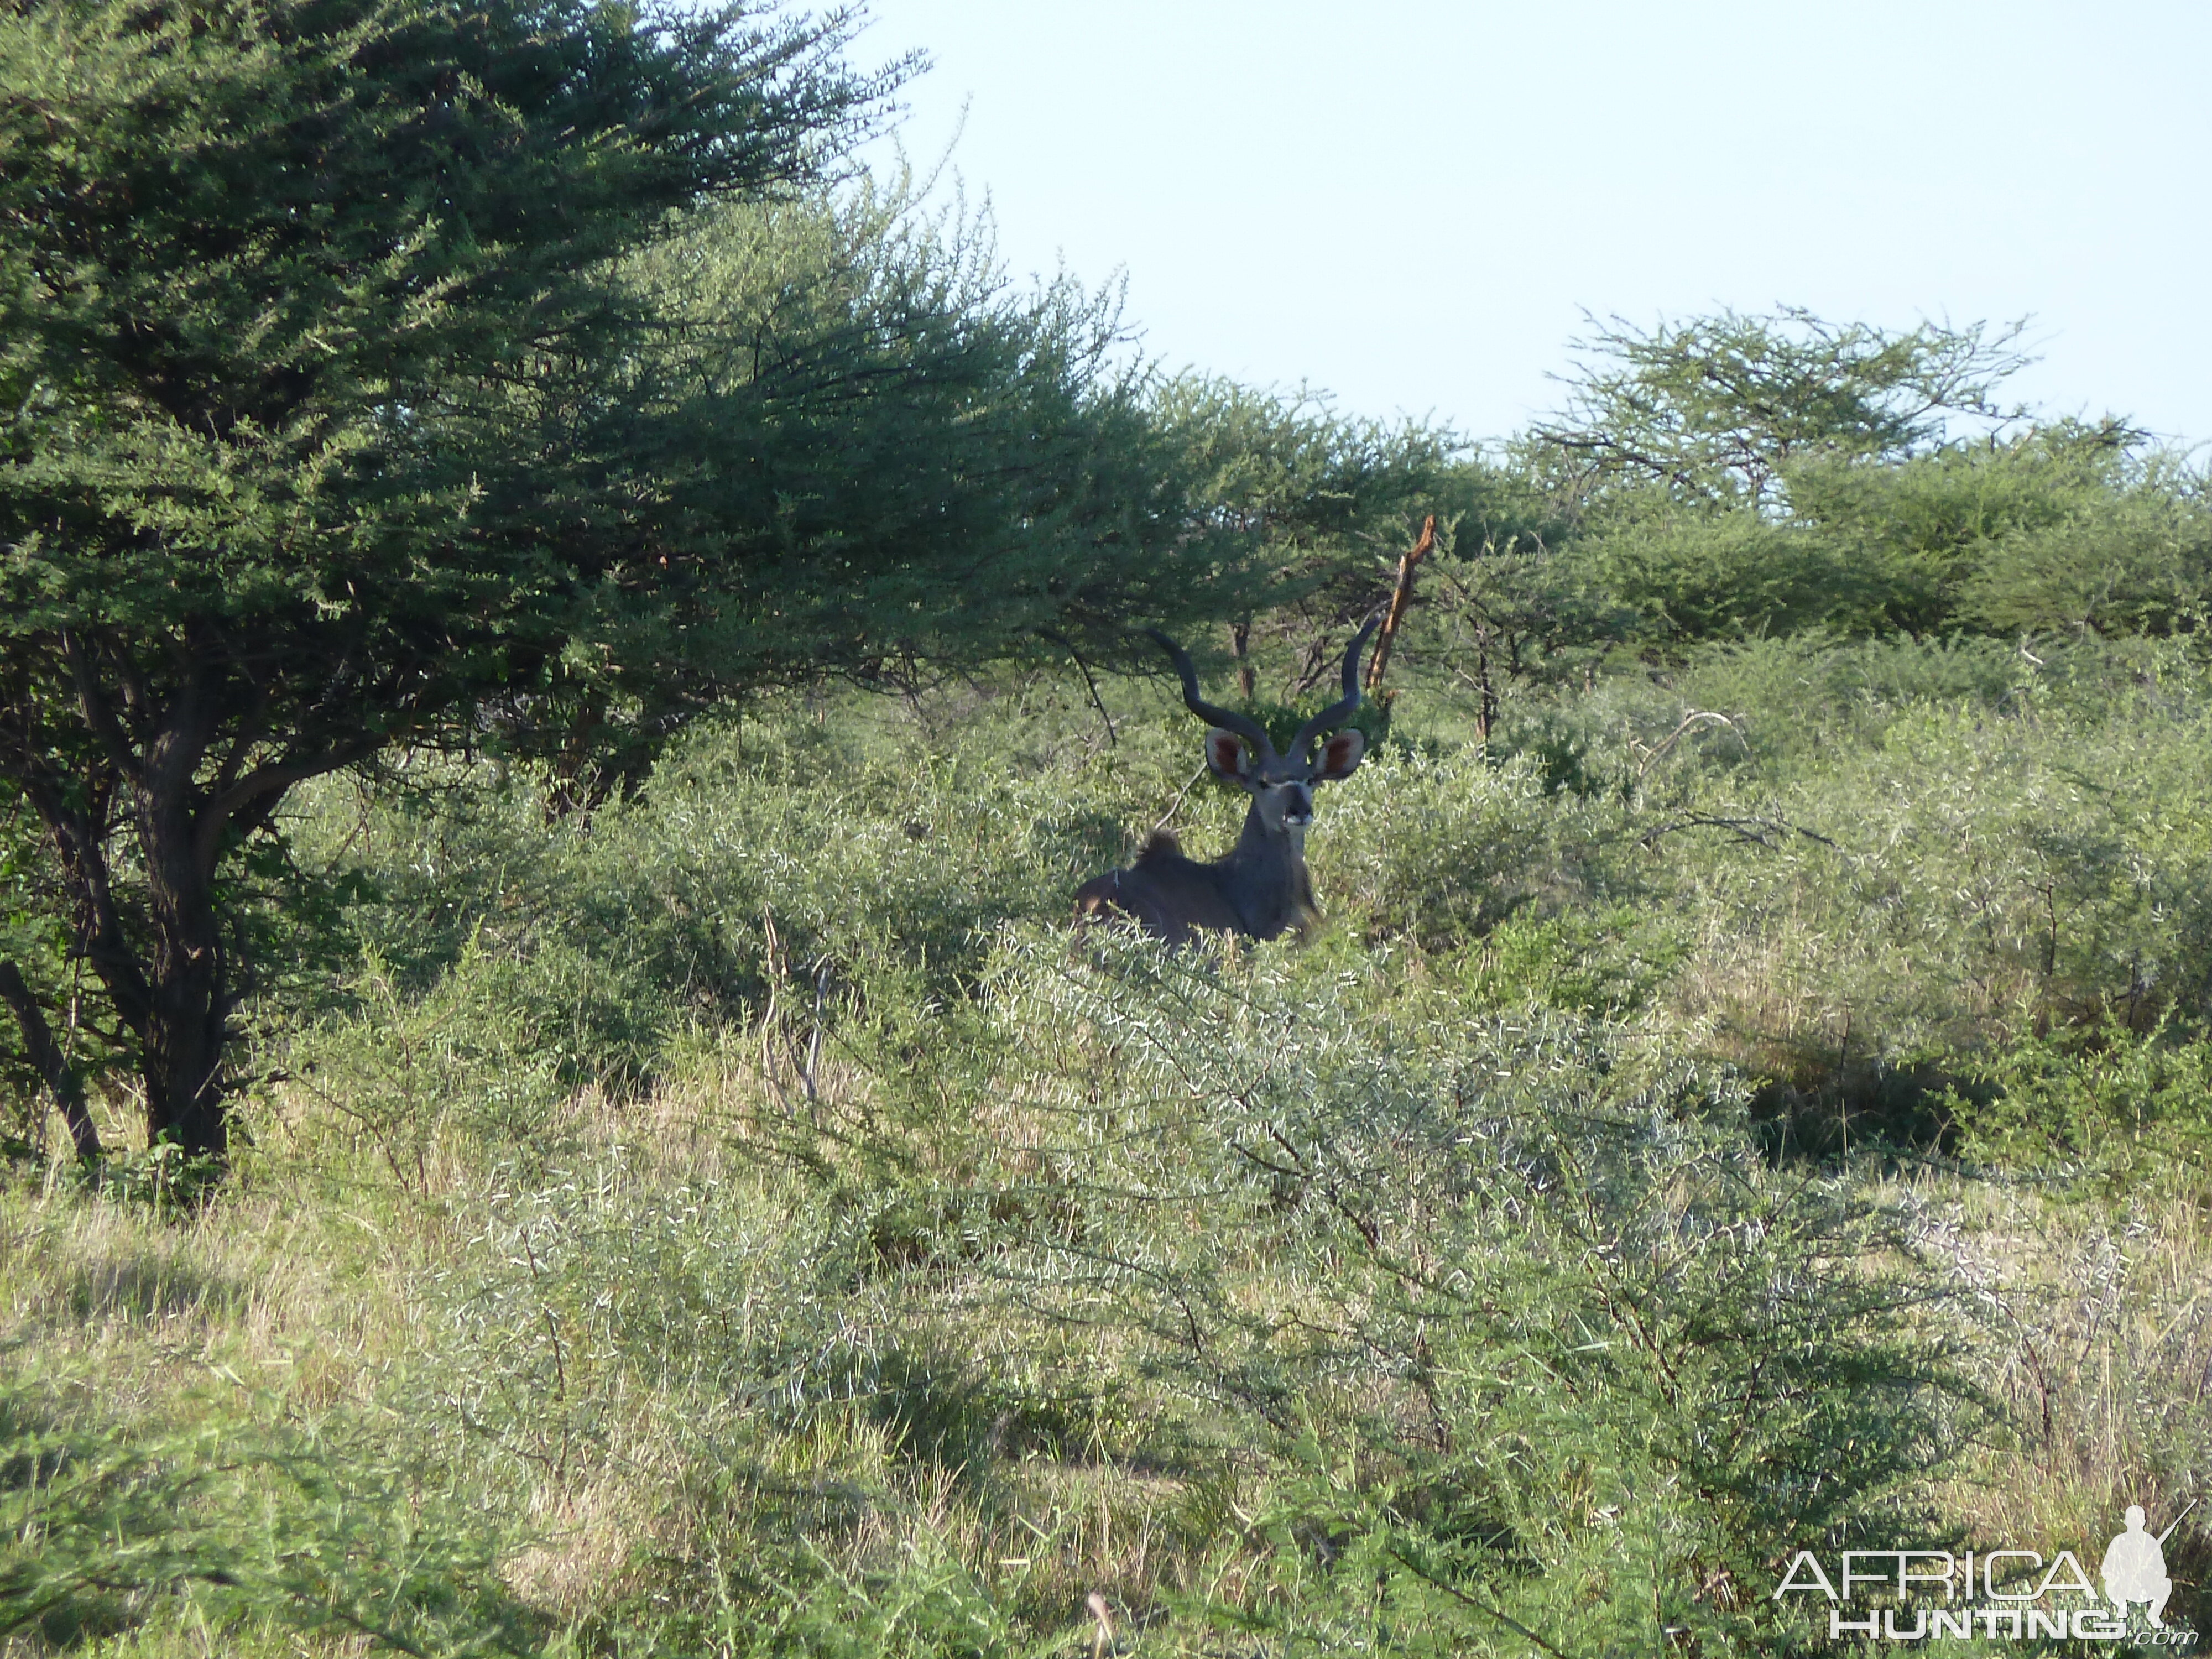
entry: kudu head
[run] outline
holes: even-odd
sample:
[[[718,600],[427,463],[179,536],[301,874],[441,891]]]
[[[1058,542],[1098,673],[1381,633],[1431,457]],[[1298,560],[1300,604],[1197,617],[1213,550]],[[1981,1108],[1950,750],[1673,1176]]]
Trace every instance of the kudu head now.
[[[1358,661],[1363,647],[1380,618],[1370,618],[1349,646],[1342,663],[1342,697],[1303,724],[1284,755],[1277,752],[1263,726],[1250,716],[1206,702],[1200,695],[1196,673],[1188,654],[1171,638],[1155,629],[1146,631],[1170,653],[1180,677],[1186,706],[1212,725],[1205,740],[1207,763],[1217,776],[1247,791],[1265,829],[1300,842],[1313,814],[1313,786],[1348,777],[1360,764],[1365,738],[1357,728],[1333,729],[1355,712],[1359,703]],[[1315,748],[1316,738],[1332,730],[1334,733]]]

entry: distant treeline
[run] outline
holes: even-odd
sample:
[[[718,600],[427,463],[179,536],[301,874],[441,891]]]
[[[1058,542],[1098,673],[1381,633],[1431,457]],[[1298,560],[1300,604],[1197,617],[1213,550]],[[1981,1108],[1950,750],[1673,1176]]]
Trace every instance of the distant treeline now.
[[[1561,414],[1486,451],[1416,425],[1383,430],[1224,388],[1167,387],[1157,405],[1207,459],[1206,488],[1222,512],[1261,530],[1279,572],[1328,597],[1340,618],[1372,605],[1386,581],[1385,527],[1405,545],[1426,513],[1438,516],[1437,574],[1423,602],[1443,625],[1422,630],[1422,647],[1445,666],[1540,679],[1585,675],[1609,657],[1671,661],[1702,644],[1818,632],[1843,638],[2161,635],[2198,626],[2212,589],[2212,525],[2203,471],[2119,418],[2046,420],[1997,398],[2003,380],[2025,363],[2015,328],[1839,325],[1787,308],[1770,315],[1719,314],[1641,330],[1615,322],[1580,344]],[[1297,629],[1318,620],[1294,598]]]

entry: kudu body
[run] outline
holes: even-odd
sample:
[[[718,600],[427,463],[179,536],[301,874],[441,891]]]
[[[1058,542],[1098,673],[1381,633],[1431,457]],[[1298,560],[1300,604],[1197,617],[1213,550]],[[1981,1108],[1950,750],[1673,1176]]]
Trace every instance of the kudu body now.
[[[1268,940],[1292,929],[1302,932],[1317,919],[1303,843],[1313,811],[1313,786],[1349,777],[1364,755],[1364,738],[1356,728],[1336,731],[1316,749],[1315,740],[1354,714],[1359,702],[1358,658],[1375,623],[1371,620],[1352,641],[1343,660],[1341,699],[1303,725],[1285,755],[1277,753],[1261,725],[1251,717],[1203,702],[1190,658],[1173,640],[1154,629],[1150,635],[1167,650],[1180,676],[1186,706],[1212,726],[1205,738],[1207,765],[1218,777],[1246,791],[1252,799],[1237,846],[1223,859],[1201,862],[1185,856],[1171,831],[1154,831],[1131,868],[1108,872],[1085,884],[1075,895],[1078,916],[1092,919],[1119,913],[1172,945],[1186,944],[1199,932],[1219,932]]]

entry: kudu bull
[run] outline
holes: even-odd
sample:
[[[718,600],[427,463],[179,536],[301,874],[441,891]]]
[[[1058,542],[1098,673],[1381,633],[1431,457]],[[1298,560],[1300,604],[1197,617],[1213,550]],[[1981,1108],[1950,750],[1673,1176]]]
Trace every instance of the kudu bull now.
[[[1312,818],[1314,786],[1349,777],[1364,757],[1364,738],[1356,728],[1336,731],[1314,752],[1314,741],[1353,714],[1360,700],[1358,660],[1376,621],[1370,619],[1349,646],[1342,664],[1342,698],[1302,725],[1285,755],[1278,753],[1258,720],[1203,701],[1189,655],[1170,637],[1154,629],[1147,632],[1170,653],[1181,678],[1186,706],[1212,725],[1206,739],[1206,763],[1217,776],[1248,792],[1252,800],[1237,846],[1223,859],[1200,863],[1184,855],[1173,833],[1158,830],[1146,840],[1133,867],[1108,872],[1085,884],[1075,894],[1078,916],[1091,919],[1120,913],[1172,945],[1186,944],[1200,930],[1269,940],[1292,928],[1302,932],[1318,918],[1304,852],[1304,833]]]

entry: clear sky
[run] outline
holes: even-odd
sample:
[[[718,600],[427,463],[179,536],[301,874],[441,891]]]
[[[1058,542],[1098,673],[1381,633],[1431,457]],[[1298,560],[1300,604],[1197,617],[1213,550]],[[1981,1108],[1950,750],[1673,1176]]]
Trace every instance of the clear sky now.
[[[900,142],[919,166],[945,154],[969,197],[990,197],[1003,255],[1017,274],[1066,268],[1092,284],[1126,272],[1129,314],[1151,356],[1267,385],[1329,388],[1346,413],[1432,415],[1477,437],[1501,436],[1551,405],[1583,310],[1636,321],[1792,302],[1836,321],[2010,320],[2032,313],[2041,362],[2013,381],[2014,394],[2055,413],[2121,414],[2166,436],[2212,440],[2212,7],[2206,0],[2109,4],[1923,0],[1919,3],[1372,0],[1362,6],[1240,0],[870,0],[864,61],[925,48],[934,65],[905,92]]]

